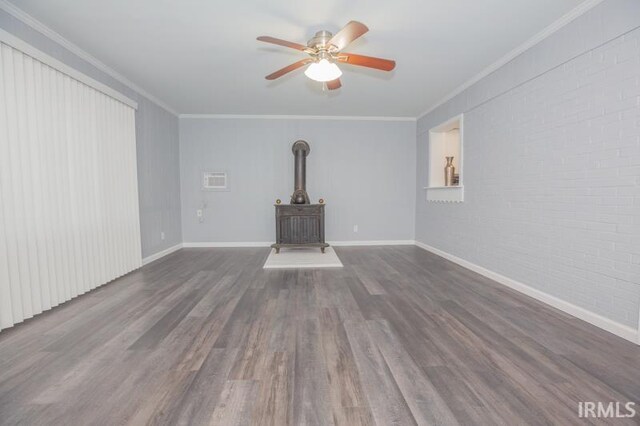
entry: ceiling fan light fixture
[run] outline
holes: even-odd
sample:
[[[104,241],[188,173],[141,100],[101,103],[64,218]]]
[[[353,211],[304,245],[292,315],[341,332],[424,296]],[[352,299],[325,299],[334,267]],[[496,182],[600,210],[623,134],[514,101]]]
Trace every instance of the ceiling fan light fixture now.
[[[339,78],[342,74],[342,72],[336,64],[328,61],[328,60],[323,58],[320,61],[312,63],[305,71],[305,75],[309,78],[316,81],[321,82],[326,82],[334,80]]]

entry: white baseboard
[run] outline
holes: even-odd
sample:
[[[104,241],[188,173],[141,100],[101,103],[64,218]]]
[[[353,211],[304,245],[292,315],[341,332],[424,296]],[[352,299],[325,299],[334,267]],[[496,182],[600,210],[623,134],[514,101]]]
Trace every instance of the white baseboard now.
[[[626,325],[622,324],[561,299],[512,279],[465,260],[426,244],[416,241],[415,245],[425,250],[442,257],[488,278],[540,301],[573,316],[634,343],[640,344],[640,331]]]
[[[246,247],[269,247],[273,242],[185,242],[182,247],[189,248],[223,248]]]
[[[410,240],[365,240],[363,241],[329,241],[328,243],[334,246],[376,246],[399,245],[414,245],[416,241]]]
[[[189,248],[221,248],[225,247],[229,248],[234,247],[267,247],[271,246],[272,242],[185,242],[182,247]],[[366,246],[389,245],[414,245],[416,241],[410,240],[366,240],[364,241],[328,241],[329,244],[333,246]]]
[[[172,253],[182,248],[184,244],[180,243],[178,244],[166,249],[149,256],[142,259],[142,264],[143,266],[148,264],[163,257]]]

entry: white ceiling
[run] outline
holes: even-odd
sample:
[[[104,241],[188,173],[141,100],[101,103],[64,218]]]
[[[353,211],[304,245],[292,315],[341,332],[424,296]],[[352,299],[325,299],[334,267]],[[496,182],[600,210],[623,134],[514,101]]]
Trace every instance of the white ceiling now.
[[[14,0],[14,4],[181,113],[222,114],[319,115],[416,117],[450,92],[584,1],[579,0],[328,0],[315,2],[298,0],[55,0]],[[346,49],[351,52],[397,60],[397,67],[391,74],[343,64],[342,88],[333,92],[323,92],[320,84],[307,79],[301,69],[273,82],[265,81],[264,76],[303,57],[303,53],[258,42],[256,36],[269,35],[304,44],[317,30],[326,29],[334,33],[350,20],[360,20],[371,30]]]

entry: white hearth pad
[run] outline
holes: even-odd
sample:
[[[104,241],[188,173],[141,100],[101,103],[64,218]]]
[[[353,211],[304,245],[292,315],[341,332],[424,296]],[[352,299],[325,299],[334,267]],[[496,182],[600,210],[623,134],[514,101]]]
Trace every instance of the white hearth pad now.
[[[343,267],[343,265],[332,247],[326,247],[324,255],[319,248],[282,248],[279,254],[275,254],[275,249],[272,249],[263,267],[264,269],[279,268],[316,268]]]

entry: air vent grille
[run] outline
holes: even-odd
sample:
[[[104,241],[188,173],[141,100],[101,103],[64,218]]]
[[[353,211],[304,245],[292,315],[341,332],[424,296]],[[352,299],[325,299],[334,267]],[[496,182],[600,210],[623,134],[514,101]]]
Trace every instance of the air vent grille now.
[[[226,190],[228,186],[227,177],[227,172],[205,172],[203,182],[203,189],[208,190]]]

